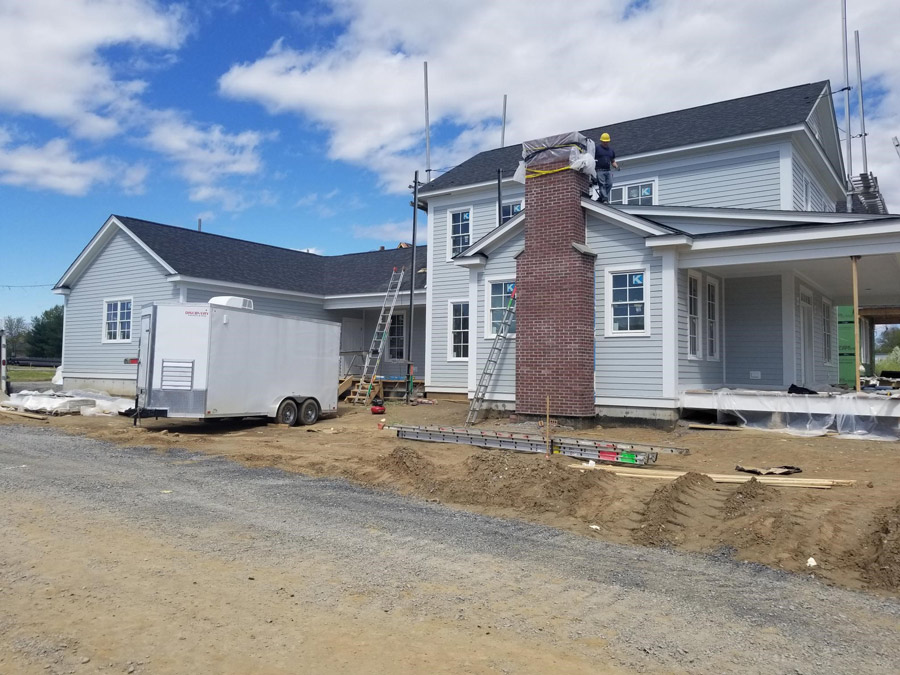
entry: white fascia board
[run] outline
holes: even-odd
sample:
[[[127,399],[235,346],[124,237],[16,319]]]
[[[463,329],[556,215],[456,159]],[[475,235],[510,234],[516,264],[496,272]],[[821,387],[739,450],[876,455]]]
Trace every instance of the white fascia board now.
[[[669,206],[665,207],[653,206],[623,206],[620,210],[637,215],[644,215],[648,217],[659,216],[689,219],[695,221],[699,219],[717,221],[726,221],[732,223],[744,221],[769,221],[791,223],[838,223],[889,218],[892,216],[835,212],[817,212],[787,211],[760,209],[741,209],[690,207]]]
[[[167,281],[177,284],[186,284],[194,286],[212,287],[218,289],[230,289],[280,297],[297,297],[323,301],[325,296],[287,290],[236,283],[218,280],[194,277],[178,274],[171,274],[166,277]]]
[[[475,254],[477,255],[465,256],[461,256],[453,259],[453,263],[458,266],[470,269],[484,267],[487,262],[487,257],[482,254]]]
[[[650,237],[645,240],[645,245],[650,248],[657,248],[677,246],[691,245],[694,240],[690,235],[673,234],[655,237]]]
[[[799,241],[806,242],[854,238],[885,234],[900,233],[900,219],[892,218],[876,223],[849,227],[845,225],[824,225],[819,228],[805,228],[801,230],[779,231],[767,231],[751,233],[739,232],[694,240],[690,250],[696,251],[790,243]]]
[[[364,294],[352,294],[337,296],[324,296],[324,310],[340,309],[373,308],[382,306],[385,298],[385,293],[368,293]],[[414,292],[414,306],[426,306],[427,290],[421,289]],[[408,306],[409,300],[409,292],[402,292],[398,294],[397,304]]]
[[[659,226],[646,220],[640,216],[629,214],[611,206],[602,205],[590,199],[583,198],[581,203],[582,207],[609,223],[617,225],[643,236],[650,235],[668,235],[672,234],[671,230]]]
[[[823,164],[828,168],[828,173],[842,191],[846,190],[845,182],[841,180],[826,154],[819,141],[812,132],[807,123],[804,123],[805,138],[808,140]]]
[[[525,221],[525,211],[523,208],[518,214],[502,225],[493,230],[460,254],[460,255],[453,259],[455,261],[464,258],[469,258],[477,254],[486,253],[500,245],[506,242],[519,232],[519,230],[524,229]]]
[[[457,196],[470,191],[478,191],[491,186],[496,187],[497,182],[495,178],[491,180],[472,184],[449,187],[444,189],[424,192],[420,189],[418,195],[420,199],[434,197],[449,195]],[[510,178],[502,179],[501,188],[508,184],[521,185],[523,184]]]
[[[70,288],[58,287],[51,290],[55,294],[64,295],[62,296],[67,296],[70,294],[71,290]]]

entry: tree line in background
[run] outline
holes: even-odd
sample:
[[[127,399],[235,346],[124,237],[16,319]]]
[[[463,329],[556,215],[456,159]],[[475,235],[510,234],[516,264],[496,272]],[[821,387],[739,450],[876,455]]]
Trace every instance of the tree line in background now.
[[[2,327],[6,334],[7,342],[7,358],[20,358],[26,356],[38,358],[61,358],[62,348],[64,307],[60,305],[53,307],[34,317],[29,321],[22,317],[5,316],[3,320]]]

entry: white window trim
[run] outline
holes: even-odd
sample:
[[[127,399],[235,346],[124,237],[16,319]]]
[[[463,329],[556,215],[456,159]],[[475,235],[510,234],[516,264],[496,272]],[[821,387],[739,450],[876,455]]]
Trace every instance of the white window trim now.
[[[451,262],[453,257],[452,214],[469,212],[469,245],[471,246],[474,242],[474,204],[466,207],[448,209],[446,216],[447,244],[446,249],[447,261]]]
[[[501,207],[495,206],[495,223],[503,225],[503,223],[500,223],[501,217],[499,210],[503,206],[519,204],[523,210],[524,208],[524,197],[519,199],[503,200]],[[514,217],[519,214],[516,214],[511,217]]]
[[[101,343],[108,344],[126,344],[131,343],[134,334],[135,316],[135,307],[133,297],[104,298],[102,304],[101,341]],[[107,304],[115,302],[118,303],[127,302],[131,302],[131,328],[130,335],[132,336],[127,339],[108,339],[106,329]]]
[[[391,325],[393,325],[393,318],[399,315],[404,317],[403,330],[403,349],[404,357],[409,351],[409,340],[408,331],[409,325],[407,319],[408,309],[395,309],[391,318]],[[407,358],[394,359],[390,355],[390,326],[388,326],[388,333],[385,345],[385,361],[391,363],[407,363]]]
[[[688,282],[686,286],[686,296],[687,326],[687,358],[690,360],[703,360],[704,346],[703,342],[705,333],[703,327],[705,314],[703,304],[704,299],[703,284],[703,277],[698,271],[688,270]],[[698,330],[697,337],[697,345],[698,349],[696,354],[691,354],[690,349],[690,321],[691,317],[690,308],[690,280],[694,278],[697,282],[697,302],[698,306],[697,325]]]
[[[834,365],[834,355],[836,350],[834,348],[834,338],[836,334],[837,321],[834,309],[834,305],[829,299],[822,297],[823,315],[823,364],[829,366]],[[829,340],[825,340],[824,327],[825,327],[824,314],[824,308],[826,305],[829,309],[830,320],[829,333]],[[825,359],[827,353],[825,346],[830,343],[831,359]]]
[[[704,307],[706,311],[705,324],[708,328],[709,320],[709,299],[708,294],[710,285],[715,287],[716,300],[715,309],[716,316],[714,317],[715,325],[715,341],[716,351],[715,355],[710,354],[708,349],[709,341],[709,331],[706,330],[707,360],[717,362],[721,360],[721,351],[722,333],[721,329],[722,301],[722,297],[721,286],[718,279],[708,276],[707,275],[704,287],[706,296],[706,303]]]
[[[491,285],[494,283],[503,283],[516,282],[515,275],[507,275],[505,276],[490,277],[484,279],[484,335],[485,339],[493,339],[497,336],[492,331],[491,308]],[[507,334],[507,338],[515,338],[517,333],[511,332]],[[470,322],[472,313],[470,308]]]
[[[604,268],[604,338],[616,338],[643,337],[651,335],[650,323],[651,319],[649,296],[650,292],[649,276],[647,267],[628,265],[622,266],[609,266]],[[644,274],[644,331],[627,331],[615,332],[612,328],[612,275],[622,273],[636,273],[637,271]]]
[[[450,299],[447,304],[448,310],[447,349],[447,362],[467,362],[470,357],[456,357],[453,353],[453,304],[465,304],[469,305],[469,323],[473,321],[472,308],[469,298],[462,299]],[[466,332],[468,340],[471,334],[471,324],[469,328]],[[471,354],[472,347],[470,343],[468,346],[469,354]]]
[[[624,191],[629,186],[651,183],[653,184],[653,194],[652,205],[658,205],[658,178],[656,177],[635,180],[630,179],[625,182],[618,183],[614,180],[611,190],[617,188],[623,188]],[[620,206],[639,206],[639,204],[632,204],[624,203]]]

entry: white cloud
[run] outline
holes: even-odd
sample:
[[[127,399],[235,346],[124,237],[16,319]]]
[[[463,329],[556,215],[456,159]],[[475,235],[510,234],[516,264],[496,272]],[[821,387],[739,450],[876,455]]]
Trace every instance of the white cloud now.
[[[351,228],[354,238],[376,240],[391,246],[403,242],[410,242],[412,237],[412,227],[411,222],[389,222],[375,225],[355,225]],[[417,227],[417,244],[424,244],[427,236],[427,226],[420,222]]]
[[[118,133],[123,123],[122,112],[145,87],[140,80],[119,78],[106,60],[101,57],[101,49],[119,45],[135,48],[173,49],[179,45],[185,33],[181,6],[161,7],[151,0],[0,0],[0,107],[13,113],[37,115],[63,124],[81,137],[102,138]]]
[[[337,206],[329,203],[341,193],[337,187],[324,194],[320,194],[315,192],[308,193],[297,200],[295,206],[298,208],[308,209],[313,211],[321,218],[331,218],[339,212]]]
[[[306,248],[301,248],[293,249],[298,251],[303,252],[309,253],[317,255],[324,255],[324,250],[320,248],[316,247],[308,247]]]
[[[839,5],[795,0],[750,3],[709,0],[656,0],[624,19],[629,2],[579,3],[577,13],[563,0],[521,4],[520,11],[510,11],[510,3],[469,0],[430,4],[427,12],[414,0],[332,0],[330,18],[346,28],[328,48],[302,48],[288,39],[278,41],[258,60],[233,65],[219,80],[220,92],[230,98],[256,101],[273,113],[296,113],[329,131],[328,156],[374,170],[389,189],[404,193],[415,169],[424,169],[422,61],[429,61],[433,168],[446,168],[499,143],[502,94],[509,93],[507,140],[510,144],[551,133],[586,128],[826,78],[838,89],[841,70]],[[875,149],[876,136],[898,128],[896,92],[900,92],[900,34],[896,29],[896,0],[871,0],[850,4],[849,26],[861,30],[865,73],[879,77],[891,93],[871,115],[870,152],[875,170],[900,206],[900,167],[886,160],[883,146]]]
[[[23,144],[12,146],[10,133],[0,127],[0,183],[32,189],[47,190],[71,196],[83,196],[97,184],[118,184],[127,194],[138,194],[142,192],[148,169],[140,165],[127,166],[115,159],[105,158],[84,160],[79,158],[66,139],[55,138],[40,146]]]

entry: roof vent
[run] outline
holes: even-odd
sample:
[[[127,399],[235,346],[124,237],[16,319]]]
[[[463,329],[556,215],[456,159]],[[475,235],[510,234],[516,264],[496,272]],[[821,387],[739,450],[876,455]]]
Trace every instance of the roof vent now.
[[[236,296],[218,296],[210,299],[208,304],[247,309],[253,310],[253,300]]]

